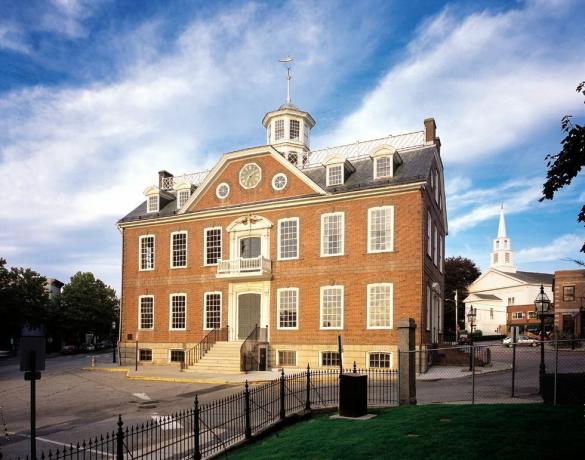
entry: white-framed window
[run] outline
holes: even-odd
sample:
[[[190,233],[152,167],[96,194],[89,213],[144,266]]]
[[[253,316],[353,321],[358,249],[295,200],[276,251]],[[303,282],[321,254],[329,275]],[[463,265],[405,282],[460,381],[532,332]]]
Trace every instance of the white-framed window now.
[[[432,303],[431,289],[429,285],[427,285],[426,289],[427,293],[426,300],[426,330],[429,331],[431,330],[431,317]]]
[[[515,301],[515,297],[508,297],[508,305],[514,305]]]
[[[434,227],[434,242],[433,261],[435,266],[439,265],[438,264],[438,229],[436,225]]]
[[[298,120],[290,120],[289,125],[289,138],[292,140],[297,140],[299,139],[300,129],[300,124]]]
[[[154,328],[154,296],[150,295],[139,296],[139,329],[146,329],[146,330]]]
[[[434,192],[435,200],[438,204],[439,198],[439,185],[438,172],[435,168],[433,172],[434,176]]]
[[[299,219],[296,217],[293,218],[281,219],[278,222],[278,259],[281,260],[298,259],[299,255]]]
[[[304,143],[308,148],[309,146],[309,138],[310,128],[308,124],[306,123],[304,123]]]
[[[367,285],[367,329],[391,329],[393,326],[393,283],[378,283]]]
[[[529,311],[528,314],[528,318],[531,319],[536,319],[537,317],[537,312],[533,311]]]
[[[159,210],[159,204],[160,200],[158,195],[151,195],[147,197],[147,212],[149,213],[158,212]]]
[[[204,255],[204,265],[216,265],[221,258],[222,254],[222,227],[215,227],[213,228],[206,228],[204,231],[204,246],[205,250]]]
[[[369,368],[383,368],[387,369],[392,367],[391,353],[387,352],[369,352],[368,355],[368,360],[367,360]]]
[[[296,355],[296,351],[292,350],[278,350],[278,366],[289,366],[296,367],[297,363]]]
[[[512,319],[523,319],[524,317],[524,313],[522,312],[513,312],[512,315]]]
[[[332,366],[339,366],[340,364],[340,357],[338,352],[336,351],[323,351],[321,352],[320,353],[320,360],[321,366],[327,367]]]
[[[432,220],[430,212],[428,212],[427,219],[427,255],[432,258]]]
[[[384,156],[382,157],[375,158],[374,163],[374,179],[392,177],[392,156]]]
[[[444,260],[444,244],[445,238],[444,240],[444,235],[441,235],[440,239],[440,243],[439,250],[440,248],[439,259],[439,269],[441,273],[443,272]]]
[[[326,166],[326,186],[329,187],[329,186],[342,185],[344,182],[344,167],[342,163],[338,165]]]
[[[222,292],[206,292],[204,295],[205,308],[204,311],[204,330],[218,329],[222,328],[221,327]]]
[[[288,161],[292,164],[296,166],[298,165],[298,154],[295,152],[289,152],[288,155]]]
[[[178,209],[184,206],[184,205],[188,200],[190,196],[190,190],[188,189],[182,189],[177,191],[177,207]]]
[[[180,268],[187,267],[187,240],[188,236],[186,231],[181,231],[179,232],[172,232],[171,235],[171,268]]]
[[[393,238],[394,206],[382,206],[368,209],[368,253],[389,252],[393,250]]]
[[[343,329],[344,309],[344,286],[322,286],[320,289],[320,329]]]
[[[337,213],[321,214],[321,257],[332,256],[344,255],[344,212],[335,212]]]
[[[155,266],[155,235],[143,235],[139,237],[139,270],[142,271],[154,270]]]
[[[287,183],[287,176],[283,173],[279,173],[275,175],[274,176],[272,180],[272,186],[274,190],[279,191],[283,190],[286,187]]]
[[[490,307],[490,311],[489,312],[490,316],[490,320],[493,320],[494,318],[494,311],[493,307]]]
[[[170,349],[169,352],[169,361],[172,362],[179,362],[181,363],[185,361],[185,355],[184,350],[180,349]]]
[[[281,120],[276,120],[274,125],[275,127],[275,141],[281,140],[284,139],[284,120],[280,119]]]
[[[170,330],[186,330],[186,319],[187,299],[186,294],[179,293],[175,294],[170,294],[170,326]]]
[[[281,288],[277,290],[277,313],[278,311],[277,326],[278,329],[298,329],[299,298],[299,288]]]
[[[152,360],[152,349],[139,349],[139,361],[144,362],[151,362]]]
[[[498,263],[498,253],[494,253],[493,256],[493,263],[496,264]]]
[[[510,253],[506,252],[505,255],[505,263],[510,263]]]
[[[226,199],[230,192],[230,185],[224,182],[219,184],[216,189],[216,196],[220,199]]]

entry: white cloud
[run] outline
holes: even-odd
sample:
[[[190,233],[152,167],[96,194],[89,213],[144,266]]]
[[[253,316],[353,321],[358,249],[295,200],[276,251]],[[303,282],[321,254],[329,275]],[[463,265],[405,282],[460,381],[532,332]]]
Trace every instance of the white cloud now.
[[[544,127],[557,123],[562,115],[581,105],[573,89],[585,73],[585,41],[563,35],[564,47],[558,45],[559,25],[549,11],[538,3],[501,13],[482,12],[459,18],[455,9],[448,8],[441,14],[423,23],[416,38],[411,41],[405,59],[390,69],[375,88],[366,96],[358,109],[343,120],[336,129],[320,140],[324,144],[376,137],[389,133],[395,134],[421,128],[425,116],[435,116],[443,145],[442,156],[449,163],[477,162],[506,148],[528,143],[531,137]]]
[[[25,54],[29,53],[29,46],[27,45],[25,37],[21,29],[15,24],[6,21],[4,22],[0,22],[0,49],[5,49],[14,51]]]
[[[555,261],[560,261],[564,259],[573,258],[579,259],[582,254],[579,252],[585,239],[585,234],[566,234],[556,238],[547,244],[541,247],[535,247],[523,249],[515,252],[515,262],[520,263],[544,262]]]

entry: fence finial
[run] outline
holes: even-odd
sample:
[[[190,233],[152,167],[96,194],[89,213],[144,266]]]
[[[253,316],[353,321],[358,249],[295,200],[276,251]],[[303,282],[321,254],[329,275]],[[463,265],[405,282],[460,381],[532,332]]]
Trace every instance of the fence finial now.
[[[310,369],[310,365],[311,364],[307,363],[307,371],[311,370]]]
[[[285,375],[284,368],[281,368],[281,378],[284,379],[285,377]]]
[[[248,381],[246,378],[245,385],[245,390],[247,391],[249,386]]]
[[[122,419],[121,414],[119,414],[119,418],[117,424],[119,429],[122,429],[123,423]]]
[[[354,359],[353,368],[353,372],[354,374],[357,373],[356,361]]]
[[[197,407],[199,403],[198,400],[198,396],[196,393],[195,398],[194,405]]]

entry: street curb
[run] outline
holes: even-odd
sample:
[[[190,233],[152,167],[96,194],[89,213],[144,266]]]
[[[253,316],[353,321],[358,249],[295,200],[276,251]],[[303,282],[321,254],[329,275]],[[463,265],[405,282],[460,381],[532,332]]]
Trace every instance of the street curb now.
[[[170,377],[144,376],[130,375],[130,370],[122,368],[96,368],[86,367],[81,370],[92,371],[98,371],[114,373],[126,373],[126,378],[131,380],[154,381],[177,383],[192,383],[218,385],[225,385],[244,386],[247,382],[237,382],[225,380],[214,380],[190,378]],[[263,384],[272,382],[273,380],[257,380],[253,381],[249,381],[248,384]]]

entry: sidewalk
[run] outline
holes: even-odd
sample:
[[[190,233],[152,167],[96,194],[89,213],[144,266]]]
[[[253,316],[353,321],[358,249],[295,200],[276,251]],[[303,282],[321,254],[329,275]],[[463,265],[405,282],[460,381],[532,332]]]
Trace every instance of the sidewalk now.
[[[423,374],[417,374],[415,379],[423,381],[431,381],[447,379],[451,379],[471,376],[472,372],[467,367],[455,366],[438,366],[436,365],[429,368],[427,372]],[[478,375],[497,372],[506,371],[512,369],[512,365],[507,363],[502,363],[496,362],[489,366],[483,367],[475,367],[475,375]]]

